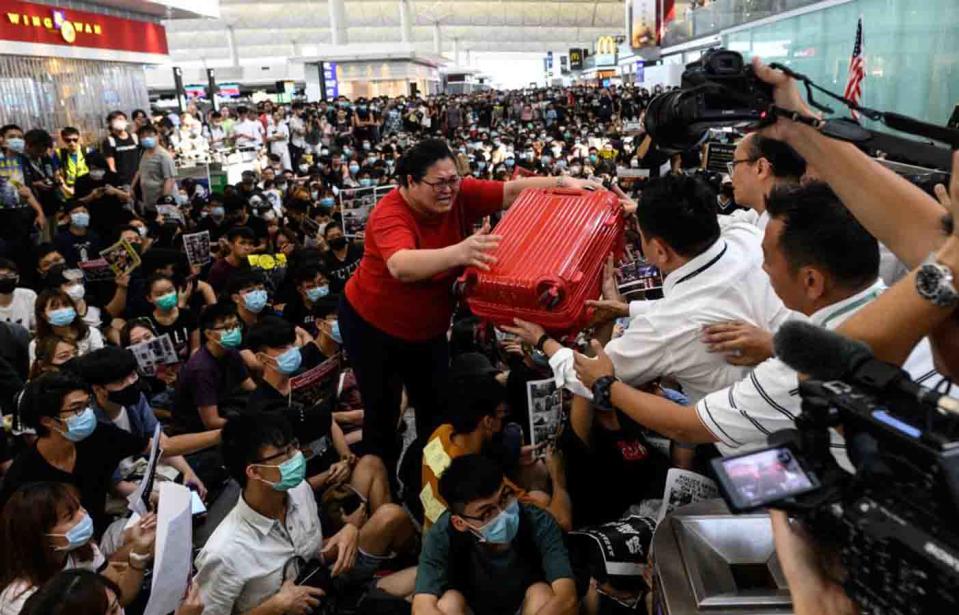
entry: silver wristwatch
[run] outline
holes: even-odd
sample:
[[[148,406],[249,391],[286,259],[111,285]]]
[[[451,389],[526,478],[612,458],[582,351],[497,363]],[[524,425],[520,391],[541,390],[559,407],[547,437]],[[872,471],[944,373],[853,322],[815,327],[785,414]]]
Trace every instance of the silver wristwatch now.
[[[933,253],[924,262],[918,270],[916,280],[916,290],[921,297],[939,307],[946,308],[954,306],[959,302],[959,293],[956,288],[953,273],[948,267],[937,262]]]

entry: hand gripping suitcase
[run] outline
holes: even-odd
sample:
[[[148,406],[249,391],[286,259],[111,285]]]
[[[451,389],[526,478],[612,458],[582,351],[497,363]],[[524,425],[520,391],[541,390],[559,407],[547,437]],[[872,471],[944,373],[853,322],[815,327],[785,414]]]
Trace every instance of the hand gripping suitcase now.
[[[498,325],[512,325],[515,317],[539,324],[552,334],[561,335],[574,333],[588,324],[593,312],[585,306],[585,300],[600,298],[604,263],[611,251],[620,259],[624,249],[624,219],[618,198],[611,192],[561,188],[524,190],[493,231],[503,239],[492,254],[498,259],[489,272],[467,267],[460,279],[462,291],[470,308],[475,315]]]

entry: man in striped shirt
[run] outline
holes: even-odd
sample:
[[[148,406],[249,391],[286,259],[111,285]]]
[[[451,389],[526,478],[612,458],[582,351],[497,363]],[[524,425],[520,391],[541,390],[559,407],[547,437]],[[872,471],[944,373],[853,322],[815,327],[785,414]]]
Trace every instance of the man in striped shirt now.
[[[827,186],[816,183],[801,187],[774,190],[766,205],[770,216],[763,243],[764,267],[774,288],[787,307],[806,315],[812,323],[832,329],[880,295],[886,288],[878,277],[879,257],[877,241],[857,222]],[[792,427],[801,409],[797,373],[775,357],[761,363],[744,378],[732,385],[705,396],[693,407],[682,406],[657,396],[641,392],[621,382],[614,382],[610,389],[610,402],[642,425],[677,440],[702,443],[714,442],[724,455],[766,446],[769,433]],[[934,384],[937,378],[928,342],[923,341],[902,366],[917,381]],[[600,377],[614,373],[612,362],[601,352],[595,360],[577,356],[576,367],[581,382],[590,387]],[[832,434],[840,461],[845,457],[839,434]]]

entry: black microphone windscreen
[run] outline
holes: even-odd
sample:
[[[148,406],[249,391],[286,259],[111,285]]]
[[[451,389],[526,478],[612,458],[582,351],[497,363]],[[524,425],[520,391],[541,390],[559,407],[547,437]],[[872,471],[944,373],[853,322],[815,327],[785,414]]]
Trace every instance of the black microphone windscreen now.
[[[843,336],[816,325],[801,321],[790,321],[783,324],[774,337],[774,349],[777,357],[793,369],[818,380],[830,380],[841,379],[864,360],[872,358],[872,352],[867,344]]]

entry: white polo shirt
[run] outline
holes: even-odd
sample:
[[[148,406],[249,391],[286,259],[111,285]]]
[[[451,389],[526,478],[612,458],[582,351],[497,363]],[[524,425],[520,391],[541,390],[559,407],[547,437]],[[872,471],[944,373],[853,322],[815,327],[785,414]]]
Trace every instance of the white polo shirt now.
[[[197,571],[196,580],[199,585],[204,605],[204,615],[226,615],[245,612],[259,605],[278,592],[283,582],[283,569],[288,560],[297,555],[308,561],[320,556],[323,540],[315,499],[308,483],[304,481],[287,492],[288,504],[285,526],[277,520],[265,517],[248,506],[241,495],[235,507],[219,525],[195,560]]]
[[[744,377],[749,369],[728,364],[720,353],[707,353],[707,347],[701,340],[703,326],[737,319],[773,332],[792,315],[774,292],[762,267],[761,233],[756,226],[744,221],[734,221],[723,226],[721,237],[705,251],[665,277],[663,288],[663,299],[645,304],[636,301],[630,306],[631,320],[623,335],[607,344],[605,349],[614,364],[617,377],[635,388],[664,375],[674,378],[693,402]],[[575,394],[591,399],[591,393],[576,379],[572,350],[564,348],[549,359],[557,385],[565,387]]]
[[[257,119],[247,119],[234,125],[234,135],[238,137],[243,135],[249,139],[239,140],[237,145],[249,145],[262,146],[264,141],[264,131],[263,126]]]
[[[801,413],[801,399],[799,394],[797,373],[780,360],[772,358],[757,366],[748,376],[729,387],[709,394],[696,404],[696,410],[702,422],[717,439],[717,447],[723,455],[736,454],[767,446],[767,436],[776,431],[794,427],[794,419]],[[887,289],[883,282],[878,280],[870,287],[846,299],[819,310],[810,317],[811,323],[833,330]],[[902,366],[917,382],[930,386],[938,384],[943,378],[934,369],[931,349],[927,340],[922,340]],[[833,432],[833,446],[838,458],[844,456],[844,446],[838,433]]]

